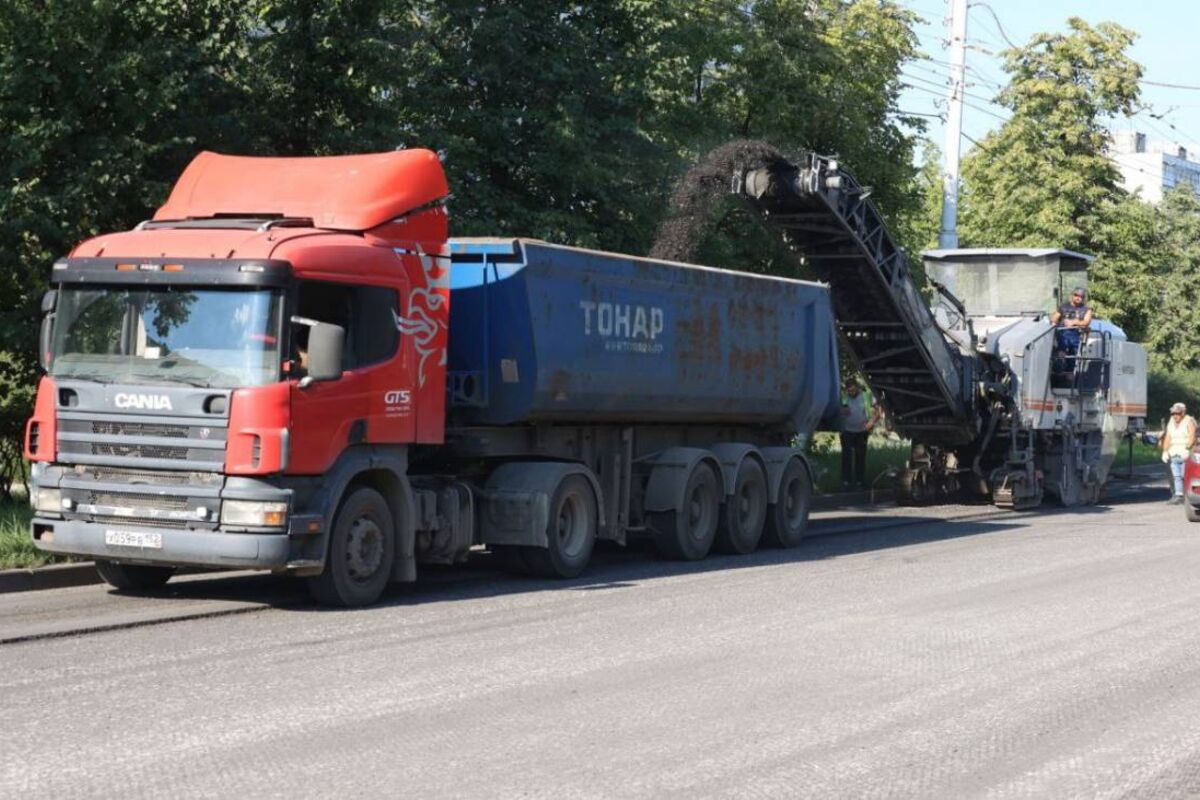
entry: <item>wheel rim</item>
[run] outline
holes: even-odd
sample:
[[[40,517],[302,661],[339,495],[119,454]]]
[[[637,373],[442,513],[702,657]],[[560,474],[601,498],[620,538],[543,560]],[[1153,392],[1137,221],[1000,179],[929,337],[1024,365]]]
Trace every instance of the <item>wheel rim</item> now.
[[[747,531],[757,524],[760,514],[763,496],[758,486],[751,480],[745,480],[739,488],[737,499],[737,516],[740,530]]]
[[[795,530],[803,526],[806,510],[806,494],[804,482],[800,476],[795,476],[784,486],[784,517],[789,530]]]
[[[588,536],[589,524],[587,509],[583,499],[578,493],[570,493],[565,496],[558,510],[555,532],[560,552],[569,557],[578,556],[585,548]]]
[[[384,555],[384,543],[382,530],[374,520],[366,515],[353,520],[348,533],[346,551],[347,570],[351,579],[360,583],[369,581],[379,570],[382,564]]]
[[[712,523],[715,492],[709,480],[703,479],[696,483],[689,495],[686,506],[687,512],[688,535],[697,542],[703,542],[707,537],[708,530]]]

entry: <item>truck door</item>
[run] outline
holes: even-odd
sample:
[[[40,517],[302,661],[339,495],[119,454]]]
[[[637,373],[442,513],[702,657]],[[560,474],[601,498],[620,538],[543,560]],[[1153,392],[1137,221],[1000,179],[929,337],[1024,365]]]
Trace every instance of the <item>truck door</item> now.
[[[411,441],[413,416],[387,413],[390,399],[393,412],[407,394],[403,379],[405,371],[398,358],[400,335],[398,328],[399,294],[396,287],[354,285],[323,281],[301,281],[297,290],[297,315],[341,326],[346,330],[342,377],[338,380],[317,382],[300,389],[299,381],[304,375],[300,356],[306,349],[306,330],[302,325],[293,327],[294,359],[299,367],[291,382],[292,447],[288,472],[296,474],[319,474],[325,472],[346,448],[357,444]]]

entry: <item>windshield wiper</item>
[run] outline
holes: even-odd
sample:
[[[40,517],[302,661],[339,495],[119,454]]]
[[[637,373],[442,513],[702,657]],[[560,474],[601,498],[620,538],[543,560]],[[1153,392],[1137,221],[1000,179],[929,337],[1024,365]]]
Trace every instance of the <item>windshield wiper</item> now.
[[[138,380],[145,380],[155,382],[180,383],[195,387],[204,388],[212,388],[212,383],[170,374],[165,375],[156,373],[152,375],[136,374],[129,376],[133,379]]]
[[[114,376],[106,374],[80,373],[63,373],[53,374],[50,376],[58,380],[77,380],[98,383],[115,383]]]

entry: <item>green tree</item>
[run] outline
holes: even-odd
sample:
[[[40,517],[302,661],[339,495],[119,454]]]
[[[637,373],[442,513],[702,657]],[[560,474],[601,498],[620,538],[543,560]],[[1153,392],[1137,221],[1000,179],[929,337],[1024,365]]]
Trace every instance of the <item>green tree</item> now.
[[[383,5],[366,2],[323,3],[222,0],[149,0],[133,3],[110,0],[8,0],[0,5],[0,259],[6,267],[0,271],[0,475],[11,475],[4,462],[14,458],[33,395],[38,307],[52,261],[80,241],[104,231],[127,229],[153,213],[186,163],[202,148],[245,153],[338,152],[390,146],[402,138],[384,119],[388,112],[383,91]]]
[[[404,142],[441,150],[454,193],[452,211],[457,234],[527,235],[560,242],[632,251],[646,247],[674,167],[669,151],[647,129],[656,104],[648,80],[656,52],[651,37],[663,22],[652,2],[577,3],[566,0],[512,0],[481,4],[472,0],[416,0],[405,25],[395,31],[397,81],[389,92]]]
[[[1148,340],[1153,360],[1161,367],[1174,370],[1183,368],[1192,369],[1200,368],[1200,200],[1189,185],[1183,184],[1166,194],[1159,208],[1161,216],[1161,279],[1153,282],[1146,294],[1155,316]]]
[[[757,0],[750,2],[719,0],[678,15],[672,30],[678,56],[669,60],[673,70],[654,72],[670,124],[659,136],[693,161],[718,144],[734,139],[764,140],[787,154],[809,150],[838,155],[872,191],[875,199],[901,237],[919,212],[921,191],[914,159],[915,135],[924,127],[920,120],[903,117],[897,107],[903,63],[916,57],[915,14],[887,0]],[[794,273],[794,262],[734,201],[718,205],[711,231],[699,251],[700,261],[769,272]]]
[[[1133,113],[1142,69],[1126,52],[1136,36],[1132,31],[1108,22],[1093,26],[1074,16],[1068,21],[1069,33],[1036,33],[1026,46],[1006,51],[1005,58],[1010,81],[997,100],[1013,112],[1010,120],[988,136],[963,160],[964,189],[959,232],[965,246],[1060,246],[1096,253],[1100,240],[1098,234],[1115,201],[1120,200],[1119,174],[1105,152],[1109,137],[1103,124],[1115,115]]]

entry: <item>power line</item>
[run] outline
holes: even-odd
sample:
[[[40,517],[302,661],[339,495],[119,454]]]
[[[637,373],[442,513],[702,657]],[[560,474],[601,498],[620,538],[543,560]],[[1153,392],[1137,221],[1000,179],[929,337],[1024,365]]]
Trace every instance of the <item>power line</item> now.
[[[1179,84],[1153,81],[1142,79],[1140,83],[1151,86],[1177,89],[1193,91],[1200,91],[1200,85],[1195,85]]]
[[[988,3],[977,0],[969,5],[972,7],[977,7],[982,8],[990,14],[1000,35],[1009,46],[1014,49],[1018,49],[1018,47],[1009,37],[1005,31],[996,13]]]
[[[901,76],[910,80],[918,81],[925,84],[932,86],[945,88],[949,86],[949,82],[938,82],[919,76],[911,75],[902,72]],[[1006,108],[993,99],[980,95],[964,91],[963,93],[964,97],[968,97],[1001,108]]]

